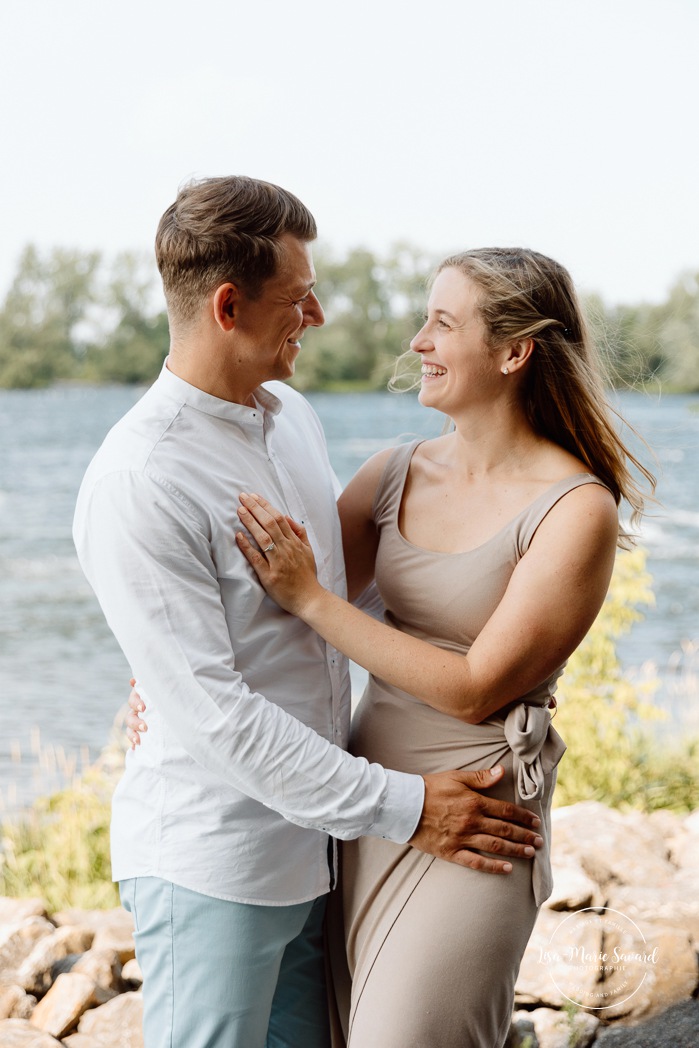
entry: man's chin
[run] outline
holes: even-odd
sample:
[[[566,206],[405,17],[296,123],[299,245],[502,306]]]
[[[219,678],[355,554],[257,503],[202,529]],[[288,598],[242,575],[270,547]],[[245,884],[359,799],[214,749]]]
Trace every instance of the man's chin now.
[[[288,366],[289,372],[288,377],[292,376],[295,372],[295,363],[301,348],[300,343],[290,343],[289,348],[293,351],[286,356],[284,362]]]
[[[276,380],[277,381],[286,381],[295,375],[295,360],[286,360],[282,363],[276,369],[274,374],[269,376],[268,381]]]

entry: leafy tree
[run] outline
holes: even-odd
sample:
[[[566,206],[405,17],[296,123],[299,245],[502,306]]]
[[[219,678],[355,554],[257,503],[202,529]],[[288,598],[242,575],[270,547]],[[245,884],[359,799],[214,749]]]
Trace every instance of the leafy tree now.
[[[167,353],[169,342],[167,314],[156,306],[155,279],[154,267],[148,256],[124,252],[115,259],[103,299],[105,308],[114,319],[112,326],[92,348],[85,362],[84,374],[97,380],[127,384],[153,381],[157,376]]]
[[[125,382],[148,382],[156,377],[168,345],[167,322],[156,287],[154,266],[148,257],[125,252],[106,268],[98,253],[56,248],[43,256],[30,244],[20,258],[17,273],[0,311],[0,387],[31,387],[63,380]],[[317,248],[318,294],[327,316],[324,328],[308,331],[297,365],[295,384],[300,389],[384,389],[399,357],[418,328],[426,299],[426,279],[437,260],[411,244],[397,242],[384,257],[364,248],[355,248],[338,258],[325,245]],[[607,359],[613,385],[643,387],[659,383],[668,391],[699,391],[699,274],[688,273],[677,281],[664,304],[606,306],[599,296],[589,295],[584,304],[595,336]]]
[[[667,303],[658,309],[658,323],[659,341],[663,349],[665,358],[663,372],[670,389],[687,392],[699,392],[699,272],[684,275],[672,288]]]
[[[366,249],[356,248],[341,262],[334,261],[327,253],[319,262],[318,295],[326,310],[328,321],[326,329],[319,332],[317,340],[323,345],[326,361],[330,356],[335,362],[334,375],[341,380],[361,380],[371,376],[387,334],[390,317],[390,308],[385,289],[379,277],[375,255]]]
[[[11,388],[47,385],[57,380],[74,377],[81,347],[80,325],[95,299],[95,277],[100,255],[57,248],[42,258],[35,247],[30,244],[21,255],[17,272],[0,313],[0,385]]]
[[[606,310],[600,300],[592,297],[587,304],[593,317],[593,327],[609,348],[614,384],[641,387],[659,385],[668,392],[699,392],[699,273],[685,273],[673,286],[666,301],[659,304],[620,305]]]

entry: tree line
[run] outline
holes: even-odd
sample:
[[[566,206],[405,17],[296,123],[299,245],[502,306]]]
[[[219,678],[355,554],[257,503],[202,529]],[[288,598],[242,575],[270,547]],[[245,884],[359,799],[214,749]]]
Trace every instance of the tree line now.
[[[168,348],[168,328],[157,273],[150,256],[127,252],[106,260],[100,253],[57,248],[42,253],[32,245],[25,247],[0,312],[0,388],[35,388],[59,382],[112,383],[150,383],[157,375]],[[324,328],[307,331],[293,383],[301,390],[384,389],[396,360],[418,328],[425,301],[425,278],[437,260],[413,245],[403,243],[382,256],[359,246],[339,257],[322,244],[315,248],[318,295],[327,315]],[[587,296],[584,305],[615,386],[641,388],[660,385],[667,392],[699,392],[699,276],[699,272],[682,274],[661,304],[607,305],[598,295]]]

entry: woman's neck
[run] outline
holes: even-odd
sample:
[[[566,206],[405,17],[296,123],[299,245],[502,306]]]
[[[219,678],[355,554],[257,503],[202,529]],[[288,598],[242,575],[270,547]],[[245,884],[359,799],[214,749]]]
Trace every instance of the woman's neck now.
[[[488,413],[483,413],[478,417],[458,418],[455,422],[455,430],[449,437],[449,444],[444,447],[451,459],[454,467],[470,476],[502,473],[506,474],[523,472],[541,458],[551,447],[550,442],[535,432],[522,412],[502,411],[496,409]]]

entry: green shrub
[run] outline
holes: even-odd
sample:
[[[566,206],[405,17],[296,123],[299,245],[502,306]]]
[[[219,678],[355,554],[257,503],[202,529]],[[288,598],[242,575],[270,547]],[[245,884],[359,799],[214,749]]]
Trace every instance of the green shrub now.
[[[91,768],[67,788],[48,798],[37,800],[26,818],[5,824],[2,829],[2,853],[0,857],[0,894],[11,896],[41,896],[51,911],[74,907],[83,908],[110,908],[119,904],[117,888],[111,881],[109,850],[110,805],[113,780],[97,768]]]
[[[698,742],[689,740],[668,749],[652,738],[651,723],[667,716],[652,703],[657,680],[633,682],[623,675],[615,644],[642,616],[640,607],[652,605],[654,600],[644,550],[637,549],[618,556],[607,600],[588,636],[570,660],[562,681],[554,725],[569,746],[561,764],[554,803],[564,805],[593,798],[613,807],[633,807],[648,811],[663,808],[689,812],[699,805]]]

